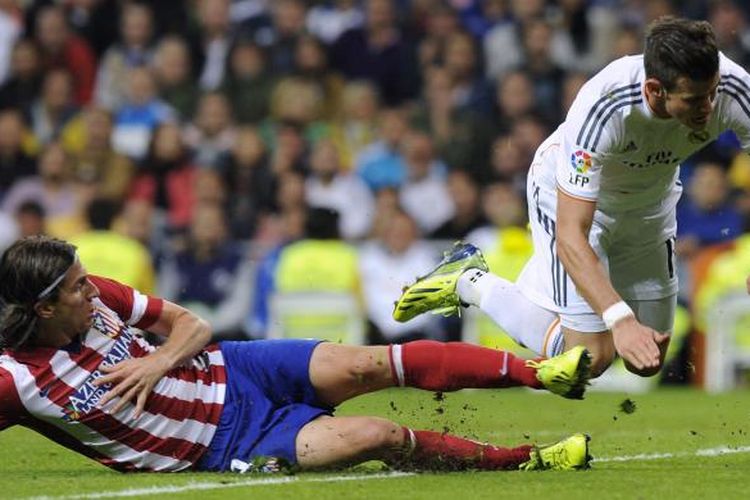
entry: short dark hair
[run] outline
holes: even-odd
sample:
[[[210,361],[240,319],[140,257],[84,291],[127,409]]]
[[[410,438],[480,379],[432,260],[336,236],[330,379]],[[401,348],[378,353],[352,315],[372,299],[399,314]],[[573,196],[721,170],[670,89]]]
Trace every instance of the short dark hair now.
[[[90,229],[102,231],[111,229],[114,221],[121,211],[121,205],[116,201],[108,198],[98,197],[90,201],[86,209],[86,214]]]
[[[0,323],[0,348],[21,348],[28,343],[36,329],[37,316],[33,306],[39,301],[39,295],[70,267],[75,261],[76,247],[64,241],[47,236],[40,235],[23,238],[17,241],[6,250],[0,259]],[[43,298],[51,300],[58,299],[58,286]]]
[[[311,239],[330,240],[340,239],[339,228],[339,221],[340,215],[338,211],[330,208],[320,207],[313,207],[308,209],[305,228],[306,237]]]
[[[667,90],[673,90],[679,77],[686,77],[694,81],[705,82],[714,77],[719,69],[719,57],[716,39],[712,28],[709,22],[666,16],[658,19],[648,26],[646,37],[644,55],[644,64],[647,78],[654,78],[660,81]]]

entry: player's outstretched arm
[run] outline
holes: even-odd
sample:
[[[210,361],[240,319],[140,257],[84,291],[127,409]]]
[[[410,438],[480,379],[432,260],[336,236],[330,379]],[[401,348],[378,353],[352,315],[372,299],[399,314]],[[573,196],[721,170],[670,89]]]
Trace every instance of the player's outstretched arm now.
[[[598,315],[602,315],[609,307],[623,300],[613,287],[596,254],[588,241],[588,235],[593,222],[596,202],[575,198],[558,188],[557,227],[557,249],[559,257],[578,290]],[[660,350],[658,345],[667,337],[639,323],[635,316],[631,315],[616,322],[611,328],[616,351],[632,366],[638,371],[654,369],[660,367]]]
[[[148,329],[154,333],[168,337],[166,342],[150,355],[140,358],[132,358],[110,366],[100,366],[101,371],[106,374],[95,382],[96,386],[113,382],[113,388],[103,396],[99,403],[100,408],[119,395],[120,399],[110,412],[117,413],[129,402],[135,400],[134,418],[138,418],[143,411],[148,397],[156,384],[169,370],[181,364],[196,355],[210,341],[211,331],[208,323],[192,312],[178,305],[165,300],[158,320]]]

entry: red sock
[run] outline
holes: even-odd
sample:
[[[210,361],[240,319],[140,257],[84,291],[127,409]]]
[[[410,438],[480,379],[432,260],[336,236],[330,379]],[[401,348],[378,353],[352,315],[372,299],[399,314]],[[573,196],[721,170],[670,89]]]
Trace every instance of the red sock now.
[[[466,388],[492,388],[518,386],[541,388],[541,384],[536,377],[536,369],[525,366],[525,360],[517,357],[506,351],[492,349],[459,342],[444,343],[430,340],[420,340],[398,345],[391,345],[389,350],[393,377],[396,384],[400,386],[407,386],[436,391],[448,391]]]
[[[404,426],[405,441],[412,441],[413,451],[405,458],[406,462],[416,467],[428,470],[461,470],[469,468],[475,468],[488,470],[517,469],[520,464],[528,460],[533,446],[525,445],[514,448],[503,448],[481,443],[447,434],[430,431],[411,431]]]

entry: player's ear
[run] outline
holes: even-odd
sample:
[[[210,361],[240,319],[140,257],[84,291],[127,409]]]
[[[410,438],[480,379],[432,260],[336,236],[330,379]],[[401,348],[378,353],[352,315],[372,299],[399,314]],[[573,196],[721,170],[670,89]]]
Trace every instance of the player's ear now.
[[[665,89],[663,85],[660,81],[655,78],[650,78],[645,81],[645,90],[647,95],[652,95],[658,97],[665,97],[666,93]]]
[[[36,303],[33,308],[36,313],[40,318],[47,319],[51,318],[54,314],[55,308],[54,304],[48,300],[41,300]]]

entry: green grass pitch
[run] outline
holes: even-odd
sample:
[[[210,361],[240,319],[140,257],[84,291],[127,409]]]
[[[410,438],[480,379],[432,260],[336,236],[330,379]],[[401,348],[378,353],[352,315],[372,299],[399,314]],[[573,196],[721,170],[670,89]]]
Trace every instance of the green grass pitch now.
[[[13,429],[0,433],[0,498],[59,497],[74,498],[209,498],[380,499],[408,498],[495,499],[521,498],[550,499],[748,498],[750,494],[750,392],[736,392],[715,396],[688,389],[664,389],[637,395],[592,393],[583,401],[567,401],[548,394],[518,389],[448,393],[442,402],[431,393],[408,390],[393,390],[352,400],[340,409],[340,414],[367,414],[384,416],[416,428],[445,429],[455,433],[500,444],[513,445],[528,441],[546,443],[580,430],[592,435],[591,449],[595,459],[591,470],[576,472],[476,472],[399,475],[390,473],[376,462],[339,472],[286,475],[245,475],[194,473],[168,474],[118,474],[59,447],[24,429]],[[634,408],[621,404],[628,399],[634,403]]]

